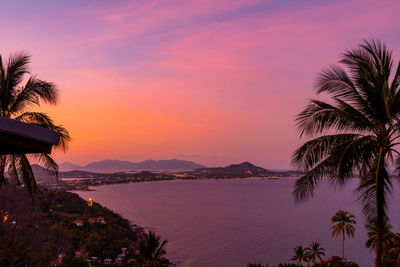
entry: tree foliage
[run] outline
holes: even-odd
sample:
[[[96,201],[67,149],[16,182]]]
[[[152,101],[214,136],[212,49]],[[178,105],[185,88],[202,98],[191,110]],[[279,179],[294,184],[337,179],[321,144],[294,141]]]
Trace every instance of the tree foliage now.
[[[30,74],[28,66],[30,62],[30,56],[25,53],[15,53],[10,56],[6,62],[0,54],[0,117],[6,117],[45,128],[60,133],[60,141],[57,147],[65,151],[70,140],[69,132],[63,127],[57,124],[45,113],[31,110],[42,103],[51,104],[56,104],[58,100],[58,90],[54,84],[40,79],[36,76]],[[6,168],[10,177],[10,182],[17,184],[24,184],[26,190],[33,199],[36,189],[36,183],[29,159],[25,154],[18,154],[16,155],[4,155],[0,156],[0,189],[5,181],[5,172]],[[50,173],[58,174],[58,165],[48,154],[40,153],[34,157],[38,163],[45,167]]]
[[[395,66],[391,51],[387,49],[385,44],[377,40],[367,40],[356,48],[346,51],[340,61],[341,65],[328,68],[319,73],[316,83],[317,94],[324,94],[329,97],[329,101],[312,99],[296,119],[299,136],[312,138],[294,152],[292,163],[306,173],[295,182],[294,196],[297,201],[303,201],[313,196],[314,189],[318,186],[322,179],[326,178],[332,184],[340,187],[345,185],[349,179],[357,174],[360,178],[360,183],[356,192],[364,213],[368,219],[377,217],[378,236],[376,250],[376,266],[382,266],[382,242],[385,218],[387,217],[387,196],[392,190],[392,185],[387,169],[388,164],[393,162],[400,170],[400,160],[399,153],[396,149],[400,137],[399,133],[400,121],[400,63]]]
[[[144,234],[144,237],[138,241],[137,247],[138,251],[138,261],[140,266],[147,267],[155,267],[166,266],[165,258],[164,257],[166,253],[165,246],[167,244],[167,240],[160,241],[161,236],[154,234],[156,233],[152,231],[147,232],[149,233]]]

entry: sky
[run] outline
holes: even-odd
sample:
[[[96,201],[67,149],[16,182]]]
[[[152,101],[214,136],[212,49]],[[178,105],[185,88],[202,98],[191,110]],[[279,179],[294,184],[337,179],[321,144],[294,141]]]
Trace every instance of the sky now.
[[[394,52],[396,60],[400,60],[400,1],[338,0],[333,1],[245,0],[163,0],[107,1],[103,0],[35,1],[14,0],[3,3],[0,12],[2,31],[0,55],[6,56],[17,51],[25,51],[32,56],[31,73],[44,80],[54,82],[61,93],[57,106],[41,106],[39,110],[47,113],[69,130],[72,140],[66,153],[54,151],[53,156],[60,163],[66,161],[82,164],[104,159],[139,161],[149,159],[177,159],[190,160],[209,166],[220,166],[247,161],[266,168],[275,169],[290,169],[290,158],[296,148],[304,142],[297,134],[294,119],[309,99],[315,97],[314,82],[319,71],[337,63],[344,51],[355,47],[365,39],[378,38],[385,42]]]

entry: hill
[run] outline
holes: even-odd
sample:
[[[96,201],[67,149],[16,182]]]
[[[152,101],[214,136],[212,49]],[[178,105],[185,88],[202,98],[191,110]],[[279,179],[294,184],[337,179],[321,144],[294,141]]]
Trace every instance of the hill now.
[[[68,170],[191,170],[199,168],[204,168],[205,166],[196,163],[192,161],[180,160],[175,159],[167,160],[147,160],[139,162],[135,162],[115,160],[105,159],[107,160],[98,161],[90,163],[86,165],[82,166],[68,162],[62,163],[59,165],[61,170],[65,171]]]
[[[239,178],[252,177],[260,177],[272,175],[274,172],[254,165],[249,162],[245,162],[238,164],[234,164],[224,167],[202,168],[197,169],[189,173],[192,175],[195,175],[200,177],[217,178],[231,178],[235,177]]]
[[[43,167],[37,164],[33,164],[32,167],[32,169],[34,173],[35,178],[38,183],[56,183],[57,181],[55,174],[48,171]]]
[[[142,228],[131,223],[117,214],[95,202],[90,205],[76,194],[59,190],[51,190],[39,186],[35,202],[30,200],[22,188],[15,188],[10,186],[1,188],[0,210],[7,210],[7,218],[0,225],[0,231],[4,237],[11,237],[0,243],[0,266],[104,266],[107,258],[113,260],[113,266],[132,266],[135,262],[142,267],[142,261],[146,259],[143,252],[138,251],[137,242],[146,237]],[[170,266],[169,261],[163,257],[157,266]]]

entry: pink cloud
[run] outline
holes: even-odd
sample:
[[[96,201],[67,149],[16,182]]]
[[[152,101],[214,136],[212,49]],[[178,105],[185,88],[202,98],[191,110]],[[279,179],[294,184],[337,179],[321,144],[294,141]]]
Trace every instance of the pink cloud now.
[[[271,8],[264,11],[238,12],[266,1],[206,1],[185,1],[129,1],[102,8],[85,7],[61,11],[64,19],[54,29],[64,29],[72,22],[83,26],[72,31],[49,34],[45,30],[37,31],[40,38],[34,38],[34,31],[25,32],[24,25],[16,25],[14,32],[22,32],[16,35],[10,31],[5,33],[10,36],[2,45],[7,52],[19,47],[29,49],[33,55],[32,69],[43,78],[57,83],[61,90],[61,104],[56,107],[43,107],[60,122],[69,128],[74,140],[67,155],[55,153],[56,159],[85,162],[106,157],[136,160],[147,158],[169,158],[180,153],[201,155],[196,160],[208,165],[218,165],[249,160],[266,167],[275,168],[288,167],[291,153],[300,143],[295,132],[294,117],[313,94],[312,87],[316,73],[322,68],[336,63],[342,51],[358,44],[363,38],[376,36],[385,40],[399,55],[400,39],[391,33],[396,31],[398,3],[393,1],[382,3],[371,1],[350,1],[290,8],[272,6],[278,3],[270,0]],[[40,24],[30,26],[33,30],[47,27],[44,18]]]

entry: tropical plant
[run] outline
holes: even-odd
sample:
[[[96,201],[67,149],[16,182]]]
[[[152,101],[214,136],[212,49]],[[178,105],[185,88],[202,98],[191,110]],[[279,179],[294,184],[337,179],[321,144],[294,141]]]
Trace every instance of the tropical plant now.
[[[396,234],[392,233],[390,237],[390,242],[386,242],[386,245],[384,251],[383,263],[385,267],[396,267],[400,266],[400,234]]]
[[[319,246],[321,245],[317,242],[312,242],[310,246],[306,248],[305,249],[305,253],[307,258],[313,263],[315,263],[318,258],[320,262],[321,260],[322,262],[322,257],[325,256],[325,249]]]
[[[320,262],[313,265],[312,267],[358,267],[358,264],[354,263],[356,262],[349,261],[345,259],[335,256],[334,256],[329,259],[325,261]]]
[[[137,247],[138,249],[138,260],[141,265],[140,266],[152,267],[156,267],[161,266],[164,259],[164,255],[166,254],[165,245],[167,244],[167,240],[165,240],[160,243],[160,236],[155,234],[155,232],[150,231],[146,234],[144,234],[144,237],[138,241]]]
[[[70,139],[69,135],[67,130],[61,126],[54,124],[53,120],[45,113],[32,111],[33,107],[40,106],[41,103],[56,104],[58,99],[58,92],[54,84],[44,81],[29,73],[28,66],[31,57],[24,53],[16,53],[11,55],[5,62],[0,54],[0,117],[5,117],[46,128],[61,134],[60,142],[57,147],[65,150]],[[25,154],[19,154],[17,155],[4,155],[0,156],[0,189],[5,181],[5,171],[8,167],[8,173],[11,181],[17,184],[21,184],[21,180],[30,196],[33,197],[36,190],[36,184],[35,179],[29,159]],[[50,172],[56,175],[58,174],[58,165],[46,152],[36,155],[37,162],[42,165]]]
[[[327,178],[332,185],[343,186],[357,172],[361,180],[357,190],[358,198],[362,205],[364,214],[369,218],[377,217],[377,226],[376,267],[382,267],[382,249],[384,222],[387,212],[387,195],[392,191],[392,185],[386,168],[391,161],[397,162],[397,170],[400,170],[400,161],[399,152],[395,149],[398,143],[400,122],[400,64],[393,70],[393,63],[392,52],[386,48],[385,44],[377,40],[364,41],[358,48],[345,52],[340,62],[345,66],[334,66],[321,72],[316,83],[317,94],[325,93],[332,98],[327,101],[312,99],[305,108],[297,117],[297,125],[300,136],[306,136],[314,138],[304,144],[295,152],[292,160],[293,164],[306,173],[296,181],[294,195],[297,201],[303,201],[313,196],[313,192],[323,178]]]
[[[296,261],[297,261],[297,265],[300,266],[302,265],[302,260],[307,261],[308,258],[303,247],[302,246],[298,246],[294,248],[293,248],[295,255],[289,260]]]
[[[376,249],[377,237],[377,233],[378,231],[377,226],[377,222],[376,218],[375,218],[371,220],[369,224],[365,225],[365,227],[368,231],[367,234],[368,238],[365,245],[368,249],[369,247],[372,252]],[[383,233],[383,246],[385,249],[385,246],[390,246],[391,241],[392,243],[392,238],[394,234],[391,231],[392,226],[389,224],[387,220],[385,220],[385,225]]]
[[[336,212],[336,213],[331,219],[333,224],[334,224],[331,228],[333,237],[336,236],[342,237],[342,256],[344,259],[344,247],[345,237],[347,236],[353,238],[354,238],[355,229],[354,226],[356,223],[354,215],[353,215],[347,211],[340,210]]]

